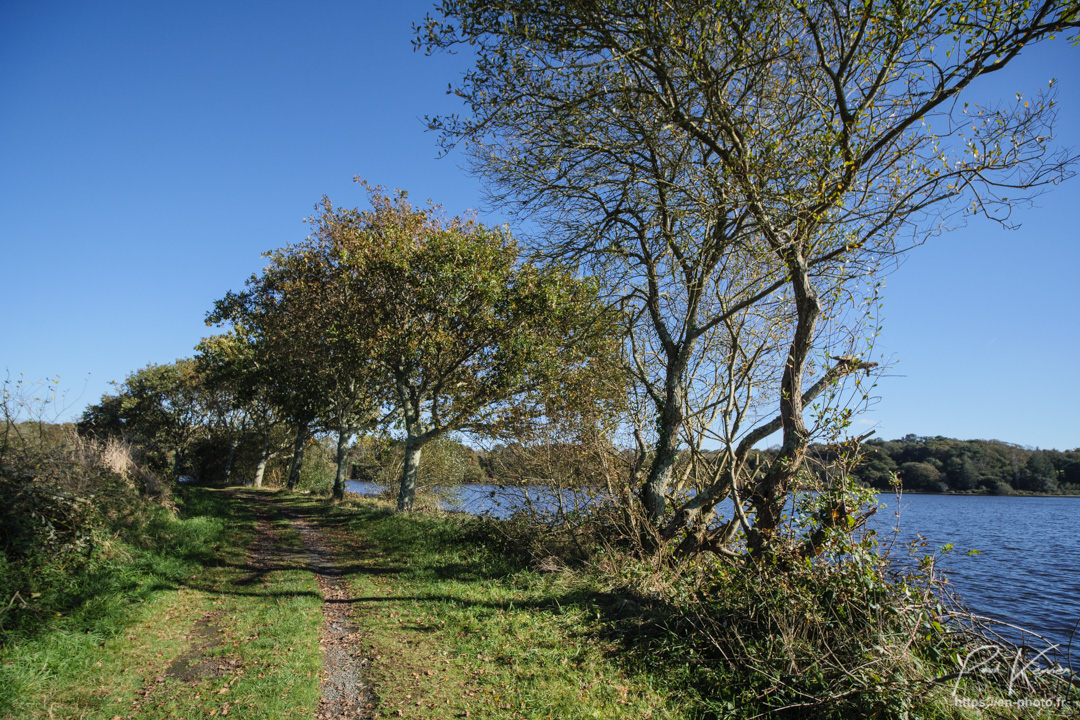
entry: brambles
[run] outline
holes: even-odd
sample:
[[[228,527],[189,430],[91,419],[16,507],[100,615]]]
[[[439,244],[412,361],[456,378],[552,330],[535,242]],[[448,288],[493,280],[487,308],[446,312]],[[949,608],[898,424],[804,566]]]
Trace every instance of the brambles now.
[[[0,559],[0,635],[31,629],[50,613],[88,601],[87,581],[117,552],[120,542],[141,542],[153,518],[173,512],[169,487],[135,461],[132,448],[115,438],[99,440],[77,436],[73,426],[48,422],[56,384],[35,385],[6,381],[3,391],[0,445]]]

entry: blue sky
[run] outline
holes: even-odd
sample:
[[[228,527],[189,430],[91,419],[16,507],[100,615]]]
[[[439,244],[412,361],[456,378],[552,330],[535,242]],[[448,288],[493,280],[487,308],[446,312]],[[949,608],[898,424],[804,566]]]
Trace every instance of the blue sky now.
[[[466,66],[467,59],[413,53],[411,25],[426,13],[429,2],[90,3],[8,0],[0,6],[0,297],[0,371],[32,381],[59,375],[72,418],[133,369],[190,355],[195,342],[210,332],[202,320],[214,301],[262,266],[261,252],[304,238],[304,219],[323,193],[340,205],[362,205],[366,198],[352,176],[408,191],[414,200],[434,199],[455,214],[481,205],[481,185],[460,168],[461,158],[438,159],[434,137],[422,129],[421,116],[459,108],[444,92]],[[1080,447],[1080,386],[1074,379],[1080,356],[1079,246],[1071,211],[1080,206],[1080,180],[1040,197],[1037,208],[1016,211],[1023,228],[1012,233],[976,220],[915,250],[886,283],[885,329],[877,347],[897,363],[879,387],[880,400],[860,421],[886,439],[909,433],[1006,440],[1036,447]],[[1051,77],[1059,77],[1059,142],[1080,148],[1080,50],[1059,41],[1030,49],[1006,73],[973,87],[972,99],[991,101],[1044,87]]]

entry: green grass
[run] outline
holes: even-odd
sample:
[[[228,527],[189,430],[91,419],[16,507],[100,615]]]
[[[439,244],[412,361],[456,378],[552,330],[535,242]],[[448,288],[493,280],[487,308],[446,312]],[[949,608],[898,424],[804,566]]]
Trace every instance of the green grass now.
[[[843,576],[818,586],[811,572],[789,588],[737,574],[708,590],[673,577],[655,604],[624,589],[645,587],[662,575],[621,556],[588,570],[539,572],[524,561],[491,524],[458,516],[395,513],[383,502],[351,499],[340,505],[306,495],[233,489],[228,491],[190,490],[180,518],[159,517],[139,545],[120,548],[82,588],[88,592],[66,612],[0,649],[0,718],[27,718],[313,718],[319,699],[321,599],[299,535],[283,514],[302,514],[334,551],[348,586],[364,670],[378,697],[373,713],[379,718],[602,719],[747,718],[775,706],[778,677],[749,671],[741,662],[718,660],[717,648],[730,647],[703,634],[741,627],[743,652],[760,664],[773,657],[780,667],[806,661],[789,654],[792,647],[815,659],[811,633],[798,636],[810,614],[818,613],[818,628],[829,628],[837,604],[821,594],[863,576]],[[915,655],[900,656],[913,667],[903,684],[886,678],[857,705],[807,710],[803,717],[857,717],[994,718],[993,714],[957,708],[941,698],[905,704],[926,687],[925,678],[940,671]],[[259,517],[269,524],[273,551],[269,569],[250,562]],[[801,676],[783,685],[799,703],[814,685]],[[713,613],[695,621],[688,610]],[[897,688],[912,688],[902,699]]]
[[[867,581],[863,573],[818,577],[813,571],[783,587],[769,582],[756,589],[753,574],[702,574],[726,585],[701,585],[668,576],[662,599],[652,603],[626,588],[642,588],[665,575],[620,556],[603,569],[540,573],[516,555],[492,525],[459,516],[402,515],[373,500],[352,500],[338,507],[321,500],[293,496],[287,502],[317,518],[348,572],[364,643],[374,659],[371,671],[379,697],[376,717],[529,719],[538,718],[726,718],[774,717],[769,708],[807,703],[820,682],[820,695],[838,698],[820,707],[791,708],[783,717],[876,717],[973,718],[996,716],[958,708],[943,689],[933,689],[926,680],[945,672],[883,634],[881,654],[870,667],[894,668],[908,675],[870,681],[853,695],[812,677],[780,678],[787,667],[815,667],[820,633],[863,648],[872,646],[875,627],[868,620],[864,639],[858,623],[835,618],[838,607],[858,608],[858,593],[842,603],[829,601],[827,593],[858,590],[850,583]],[[725,632],[727,612],[743,632],[743,650],[772,675],[756,675],[737,659],[723,660],[720,648],[732,646],[707,634]],[[810,608],[821,614],[809,632],[799,630]],[[834,626],[851,624],[846,636]],[[804,655],[796,660],[786,655],[793,650]],[[1030,716],[1059,717],[1053,711]],[[854,659],[865,666],[868,656]]]
[[[260,573],[249,566],[247,552],[253,536],[256,519],[249,500],[233,493],[193,490],[187,499],[184,518],[159,521],[151,549],[127,548],[128,561],[113,563],[113,581],[104,584],[104,591],[86,599],[71,617],[56,617],[33,637],[14,640],[0,650],[0,718],[157,718],[204,717],[227,710],[230,718],[311,718],[318,698],[320,595],[300,556],[269,573]],[[274,517],[274,525],[288,533],[286,520]],[[193,663],[204,670],[190,673]]]
[[[687,718],[660,676],[628,665],[616,639],[605,637],[604,592],[581,575],[538,573],[493,546],[460,517],[397,514],[369,500],[335,508],[316,500],[293,500],[308,510],[327,514],[328,537],[351,568],[347,578],[357,599],[355,610],[369,652],[376,658],[371,669],[380,699],[377,717],[564,718]]]

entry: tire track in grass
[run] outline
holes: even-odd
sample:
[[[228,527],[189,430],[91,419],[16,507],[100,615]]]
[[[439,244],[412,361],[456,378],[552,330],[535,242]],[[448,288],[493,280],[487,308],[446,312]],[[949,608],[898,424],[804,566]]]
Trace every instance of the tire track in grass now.
[[[353,618],[351,597],[342,572],[331,549],[321,536],[318,528],[294,509],[275,502],[278,509],[290,522],[301,538],[309,563],[323,597],[322,609],[324,621],[319,635],[324,661],[324,675],[322,683],[322,697],[316,716],[317,720],[337,720],[347,718],[373,718],[377,698],[366,678],[366,669],[371,661],[361,650],[362,634]]]

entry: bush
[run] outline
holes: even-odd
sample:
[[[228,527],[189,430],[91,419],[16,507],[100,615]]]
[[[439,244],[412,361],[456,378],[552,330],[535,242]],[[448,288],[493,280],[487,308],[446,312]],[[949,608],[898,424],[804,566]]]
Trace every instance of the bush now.
[[[129,447],[114,439],[99,441],[79,437],[71,425],[45,422],[46,402],[33,397],[32,388],[8,381],[0,398],[0,538],[3,562],[0,572],[0,636],[31,628],[51,611],[72,606],[81,594],[81,589],[114,554],[119,543],[137,537],[153,516],[170,515],[173,507],[169,486],[140,466]]]
[[[452,505],[459,497],[458,488],[464,483],[484,483],[490,481],[480,463],[478,453],[453,436],[443,436],[425,445],[422,450],[415,508],[420,509],[434,509],[444,505]],[[399,491],[404,455],[404,444],[399,440],[386,436],[369,435],[360,438],[352,450],[352,478],[381,486],[380,497],[395,503]]]
[[[336,471],[335,451],[329,447],[326,442],[312,441],[305,450],[304,458],[296,490],[319,495],[329,495],[332,489]]]

